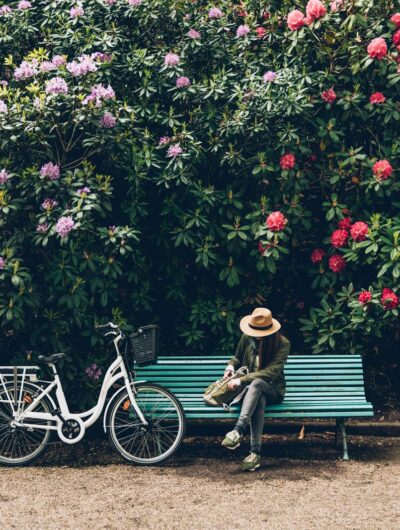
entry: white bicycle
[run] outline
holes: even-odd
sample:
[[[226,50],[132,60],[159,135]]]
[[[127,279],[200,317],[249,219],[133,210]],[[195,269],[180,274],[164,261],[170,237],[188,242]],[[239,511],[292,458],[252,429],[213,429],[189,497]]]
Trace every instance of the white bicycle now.
[[[56,432],[61,441],[67,444],[75,444],[84,437],[86,429],[95,423],[105,408],[103,423],[104,430],[108,433],[110,441],[119,454],[127,460],[142,465],[155,465],[164,462],[179,448],[185,432],[185,415],[179,400],[168,390],[159,385],[142,381],[134,382],[135,374],[128,369],[127,348],[122,354],[118,344],[125,339],[124,333],[112,322],[98,328],[111,328],[106,335],[112,335],[117,358],[109,367],[105,375],[96,406],[86,412],[78,413],[70,412],[56,367],[57,362],[66,356],[63,352],[45,356],[39,356],[39,361],[47,364],[52,371],[54,377],[52,381],[38,381],[38,367],[19,366],[11,367],[0,367],[0,464],[16,466],[30,463],[40,456],[46,448],[52,432]],[[123,385],[111,397],[106,406],[106,400],[109,390],[119,382]]]

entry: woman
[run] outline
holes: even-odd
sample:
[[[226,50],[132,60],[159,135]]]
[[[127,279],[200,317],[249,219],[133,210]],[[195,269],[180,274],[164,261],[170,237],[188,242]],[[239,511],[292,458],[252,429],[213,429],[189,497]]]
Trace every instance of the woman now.
[[[241,366],[246,366],[250,369],[248,374],[236,379],[232,379],[228,384],[229,388],[233,390],[240,385],[249,385],[245,392],[240,416],[233,430],[227,433],[222,443],[224,447],[233,450],[239,446],[246,429],[250,424],[250,453],[243,462],[243,469],[253,471],[260,467],[261,441],[264,422],[264,412],[266,404],[271,405],[280,403],[283,399],[285,394],[285,387],[284,366],[290,350],[290,343],[288,339],[278,332],[282,325],[273,317],[270,310],[265,308],[256,308],[252,314],[241,319],[240,326],[243,334],[239,341],[235,355],[228,363],[223,376],[227,377]]]

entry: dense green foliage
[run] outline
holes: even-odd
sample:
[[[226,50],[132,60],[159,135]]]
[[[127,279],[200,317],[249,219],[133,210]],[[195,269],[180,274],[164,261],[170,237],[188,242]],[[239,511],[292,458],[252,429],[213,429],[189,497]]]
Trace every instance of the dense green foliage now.
[[[297,30],[288,28],[287,14],[296,8],[305,12],[306,2],[220,2],[148,0],[87,0],[81,4],[63,0],[10,3],[11,13],[2,6],[0,32],[0,176],[0,348],[10,359],[25,358],[28,352],[63,350],[71,354],[66,373],[72,379],[91,363],[105,366],[105,351],[93,322],[112,318],[128,326],[160,322],[164,352],[231,353],[238,336],[238,319],[259,304],[272,308],[299,351],[395,354],[399,333],[398,303],[400,268],[400,232],[398,168],[400,164],[400,77],[394,2],[366,0],[336,1],[318,13]],[[392,375],[399,371],[396,357],[392,362]]]

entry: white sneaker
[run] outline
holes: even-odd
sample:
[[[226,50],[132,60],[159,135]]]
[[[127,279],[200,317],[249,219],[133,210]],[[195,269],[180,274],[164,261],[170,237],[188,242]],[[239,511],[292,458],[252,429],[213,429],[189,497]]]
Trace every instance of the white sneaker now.
[[[240,446],[241,440],[242,440],[242,436],[240,434],[237,430],[232,430],[226,434],[224,439],[221,444],[223,446],[231,450],[233,450]]]

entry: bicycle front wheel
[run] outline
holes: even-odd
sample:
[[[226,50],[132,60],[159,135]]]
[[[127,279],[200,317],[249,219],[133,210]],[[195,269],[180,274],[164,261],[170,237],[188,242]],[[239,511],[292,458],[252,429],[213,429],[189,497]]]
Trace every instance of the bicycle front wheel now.
[[[151,383],[142,383],[135,385],[137,392],[135,398],[138,406],[149,425],[144,426],[137,415],[132,405],[126,390],[116,395],[111,405],[107,424],[108,424],[109,439],[117,451],[127,460],[142,465],[156,465],[162,463],[173,455],[179,447],[183,439],[185,431],[185,418],[184,411],[180,402],[170,391],[158,385]]]

